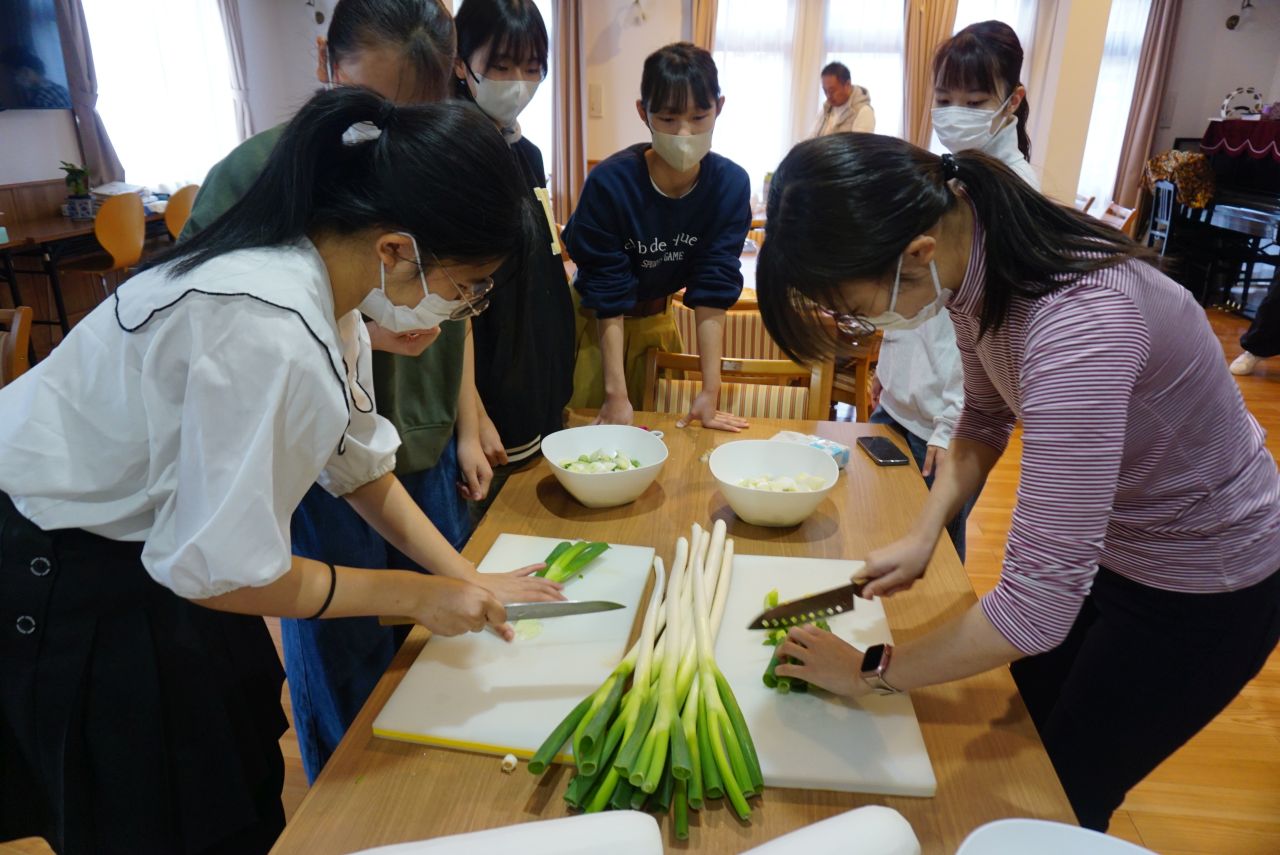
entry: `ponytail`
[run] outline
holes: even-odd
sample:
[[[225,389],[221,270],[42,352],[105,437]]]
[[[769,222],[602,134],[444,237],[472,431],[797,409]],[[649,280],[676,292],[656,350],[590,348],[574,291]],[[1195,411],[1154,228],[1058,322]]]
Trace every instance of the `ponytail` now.
[[[1152,254],[1119,232],[1071,208],[1058,205],[1038,193],[1002,163],[979,151],[964,151],[944,159],[897,138],[868,134],[836,134],[804,142],[793,148],[773,175],[767,207],[769,238],[762,246],[757,268],[757,294],[767,330],[784,351],[799,362],[824,359],[841,350],[826,312],[844,312],[840,288],[852,280],[887,279],[911,240],[934,227],[945,214],[967,197],[984,231],[986,270],[980,325],[982,335],[1003,326],[1015,297],[1039,297],[1080,280],[1083,276],[1136,259],[1149,260]],[[948,183],[952,176],[963,190],[963,197]]]
[[[315,94],[284,129],[257,181],[240,200],[212,224],[152,264],[171,263],[176,274],[187,273],[212,258],[238,249],[284,245],[316,233],[349,234],[368,228],[403,231],[415,236],[423,256],[480,262],[522,253],[534,244],[538,224],[509,149],[492,123],[464,104],[444,103],[398,107],[370,91],[352,86]],[[366,128],[365,139],[349,143],[343,138],[354,125]]]

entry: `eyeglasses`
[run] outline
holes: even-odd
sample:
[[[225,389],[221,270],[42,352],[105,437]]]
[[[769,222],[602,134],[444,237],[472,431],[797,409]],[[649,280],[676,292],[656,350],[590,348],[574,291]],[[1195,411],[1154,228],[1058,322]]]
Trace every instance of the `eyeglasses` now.
[[[835,313],[834,317],[838,331],[856,341],[860,339],[875,335],[876,327],[866,319],[857,315]]]
[[[488,308],[489,302],[487,296],[493,289],[495,284],[493,277],[487,277],[479,284],[468,287],[464,287],[451,275],[446,267],[432,254],[438,266],[454,286],[465,305],[453,311],[449,316],[449,320],[461,320],[477,316]]]

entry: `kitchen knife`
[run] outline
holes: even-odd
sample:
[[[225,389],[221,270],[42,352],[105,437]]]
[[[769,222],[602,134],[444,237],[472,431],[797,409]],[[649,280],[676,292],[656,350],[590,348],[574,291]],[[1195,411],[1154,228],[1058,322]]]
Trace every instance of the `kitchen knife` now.
[[[813,595],[784,603],[763,612],[748,625],[748,629],[775,629],[799,625],[853,610],[855,601],[870,579],[860,579],[850,584]]]
[[[608,601],[557,601],[559,602],[515,603],[506,605],[507,618],[509,622],[525,619],[534,619],[551,618],[610,611],[625,608],[624,604]],[[379,618],[379,623],[385,626],[411,624],[415,622],[407,617],[395,617],[385,616]]]

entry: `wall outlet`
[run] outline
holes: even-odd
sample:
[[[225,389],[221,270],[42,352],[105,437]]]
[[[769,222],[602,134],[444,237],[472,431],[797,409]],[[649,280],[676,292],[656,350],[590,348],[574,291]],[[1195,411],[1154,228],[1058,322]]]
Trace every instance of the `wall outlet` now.
[[[602,86],[598,83],[589,83],[588,88],[588,114],[590,118],[603,118],[603,105]]]

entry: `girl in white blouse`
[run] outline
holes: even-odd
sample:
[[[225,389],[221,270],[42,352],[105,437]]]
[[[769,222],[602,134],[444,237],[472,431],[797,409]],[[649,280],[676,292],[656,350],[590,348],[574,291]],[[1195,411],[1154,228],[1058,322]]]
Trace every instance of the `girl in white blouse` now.
[[[438,533],[392,475],[399,436],[374,410],[364,314],[394,328],[398,320],[423,329],[484,310],[488,276],[507,255],[521,251],[537,226],[500,134],[476,111],[459,105],[396,106],[365,90],[342,88],[313,97],[286,129],[260,179],[239,204],[164,261],[130,280],[86,318],[48,359],[0,393],[0,839],[42,835],[60,852],[265,852],[281,828],[280,668],[260,615],[323,617],[404,614],[443,636],[494,627],[511,637],[502,602],[560,598],[558,586],[530,576],[535,567],[483,578]],[[344,497],[390,542],[436,575],[336,567],[290,555],[289,516],[315,481]]]

